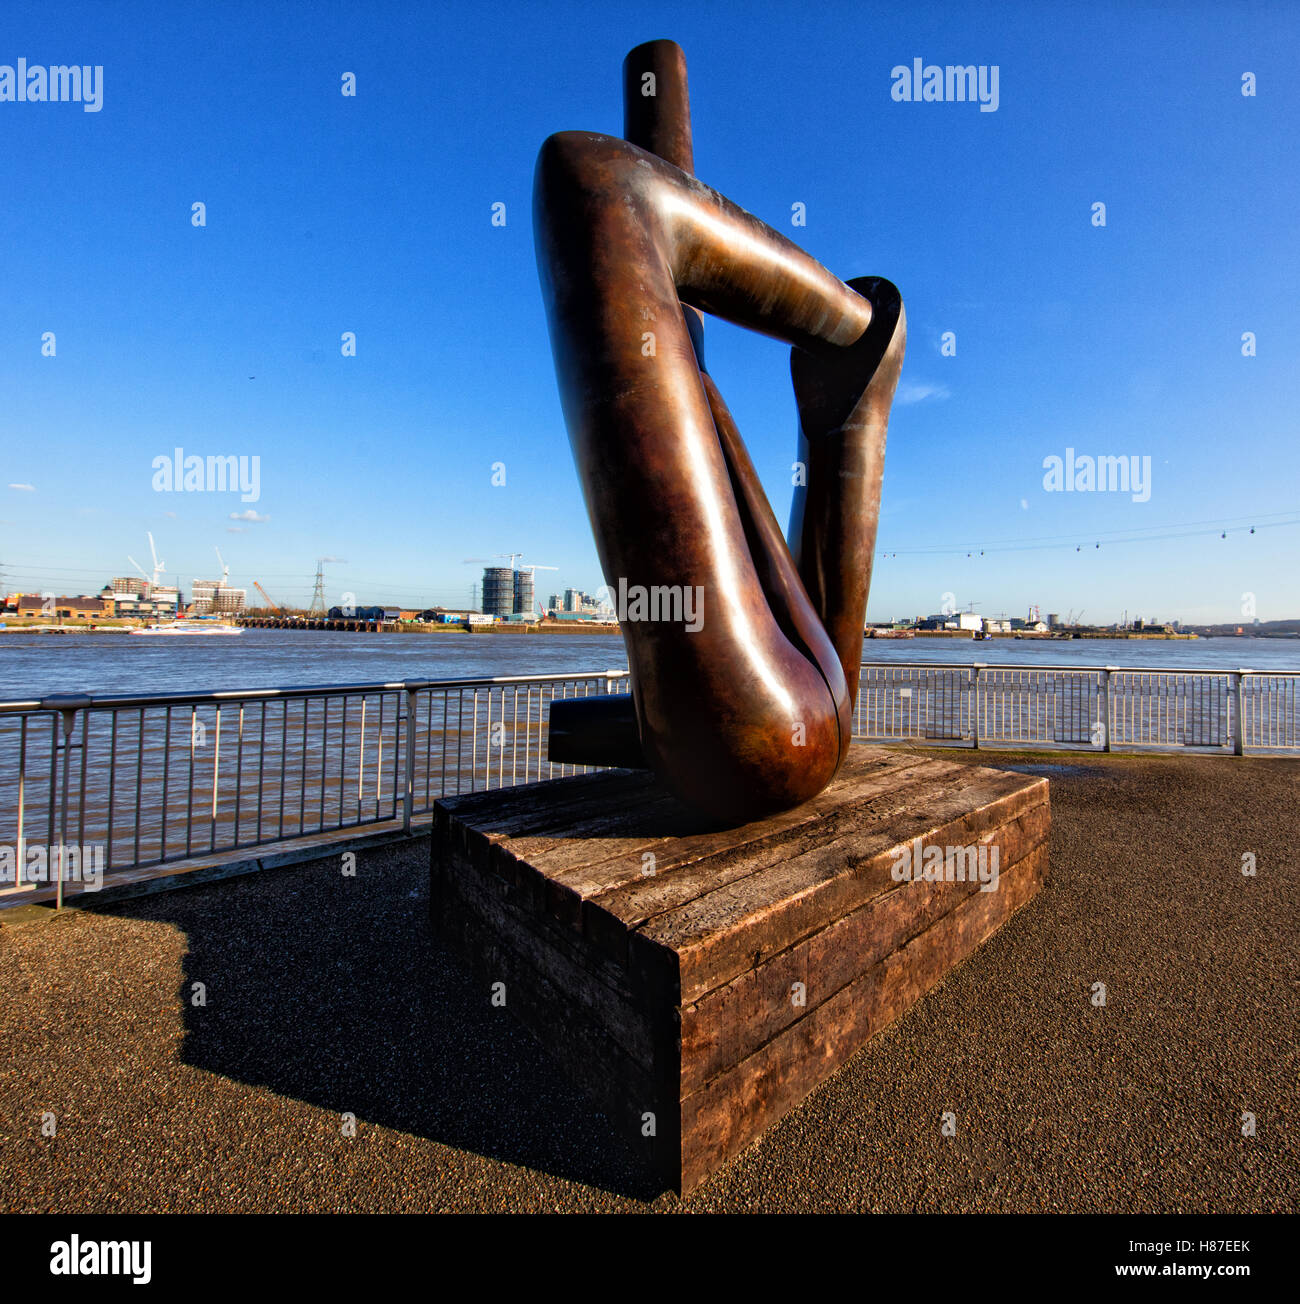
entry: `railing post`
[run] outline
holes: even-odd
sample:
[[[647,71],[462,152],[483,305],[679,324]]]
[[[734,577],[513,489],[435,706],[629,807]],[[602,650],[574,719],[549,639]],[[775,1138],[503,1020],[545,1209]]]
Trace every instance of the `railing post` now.
[[[1110,686],[1112,673],[1120,668],[1107,665],[1103,670],[1103,681],[1102,685],[1103,705],[1104,751],[1108,753],[1112,750],[1112,743],[1113,721]]]
[[[417,691],[409,686],[405,691],[405,743],[404,766],[403,831],[408,834],[411,828],[413,805],[416,721],[417,715]]]
[[[1238,672],[1230,676],[1230,687],[1235,687],[1235,707],[1233,727],[1233,738],[1234,754],[1240,756],[1245,755],[1245,701],[1244,682],[1245,676],[1252,672],[1245,668],[1239,668]]]
[[[985,663],[974,663],[972,667],[972,725],[973,747],[977,751],[980,747],[979,713],[980,697],[979,686],[980,670],[987,667]]]
[[[57,710],[61,719],[63,739],[62,748],[63,756],[62,777],[60,785],[60,839],[57,861],[56,910],[61,911],[63,907],[63,888],[66,859],[66,843],[70,773],[71,737],[75,727],[79,710],[90,705],[93,699],[86,694],[54,694],[41,700],[42,709]],[[53,766],[58,764],[57,755],[51,758]]]

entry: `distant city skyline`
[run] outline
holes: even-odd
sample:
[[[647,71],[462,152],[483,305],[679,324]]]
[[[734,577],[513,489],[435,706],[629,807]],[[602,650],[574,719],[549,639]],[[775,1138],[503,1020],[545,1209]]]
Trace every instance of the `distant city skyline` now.
[[[601,575],[560,412],[533,253],[530,192],[537,148],[556,129],[621,132],[620,59],[636,42],[667,35],[683,44],[690,69],[697,173],[842,275],[884,274],[903,291],[910,347],[891,424],[869,621],[974,607],[982,615],[1081,608],[1090,624],[1121,617],[1241,624],[1300,616],[1300,440],[1296,439],[1300,181],[1290,157],[1300,105],[1291,70],[1300,51],[1300,16],[1286,6],[1160,9],[831,5],[747,8],[743,58],[730,25],[700,5],[504,6],[457,13],[407,5],[283,7],[240,4],[170,13],[58,3],[9,10],[0,64],[95,66],[96,104],[0,101],[10,199],[1,214],[8,310],[0,327],[0,582],[6,590],[94,594],[155,536],[170,584],[216,577],[219,546],[236,585],[305,607],[324,556],[327,602],[467,606],[484,558],[514,551],[549,570],[537,589],[599,591]],[[785,348],[710,319],[707,353],[781,521],[789,511],[795,416]],[[924,95],[915,65],[980,69],[980,104]],[[234,24],[243,32],[237,64],[221,39]],[[187,487],[186,455],[200,459],[202,476]]]

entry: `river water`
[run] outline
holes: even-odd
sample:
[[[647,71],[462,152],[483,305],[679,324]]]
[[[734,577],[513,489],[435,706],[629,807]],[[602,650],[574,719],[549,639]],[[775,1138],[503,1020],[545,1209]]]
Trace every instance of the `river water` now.
[[[177,692],[601,671],[627,668],[622,639],[616,635],[473,635],[455,631],[427,634],[367,634],[249,629],[237,637],[158,638],[113,634],[56,634],[0,631],[0,698],[30,698],[58,692],[113,693]],[[986,663],[1036,667],[1057,666],[1236,670],[1300,670],[1300,640],[1242,638],[1192,640],[976,640],[956,639],[866,640],[863,663]]]

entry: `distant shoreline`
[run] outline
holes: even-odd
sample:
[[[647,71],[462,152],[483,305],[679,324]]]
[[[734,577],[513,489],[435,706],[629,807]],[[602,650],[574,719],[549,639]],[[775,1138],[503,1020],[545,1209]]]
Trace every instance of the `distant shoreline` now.
[[[904,634],[885,632],[864,635],[864,642],[899,642],[914,639],[945,639],[961,641],[1011,641],[1053,643],[1076,641],[1194,641],[1240,639],[1294,640],[1300,636],[1294,633],[1202,634],[1191,632],[1121,631],[1097,631],[1070,633],[1008,632],[990,632],[980,639],[974,639],[970,630],[917,630]],[[589,622],[485,625],[470,628],[463,624],[387,623],[371,633],[412,634],[508,635],[514,637],[537,635],[619,635],[623,630],[616,624]],[[0,634],[124,634],[149,622],[132,621],[59,624],[29,621],[20,624],[11,622],[0,624]],[[312,629],[307,626],[261,626],[296,632],[322,633],[363,632],[332,629]]]

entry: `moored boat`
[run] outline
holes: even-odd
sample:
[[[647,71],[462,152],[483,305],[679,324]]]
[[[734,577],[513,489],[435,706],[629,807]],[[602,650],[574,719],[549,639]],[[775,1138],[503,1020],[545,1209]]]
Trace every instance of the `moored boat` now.
[[[217,623],[179,621],[169,624],[144,626],[131,629],[130,634],[135,635],[184,636],[238,635],[243,633],[243,627]]]

